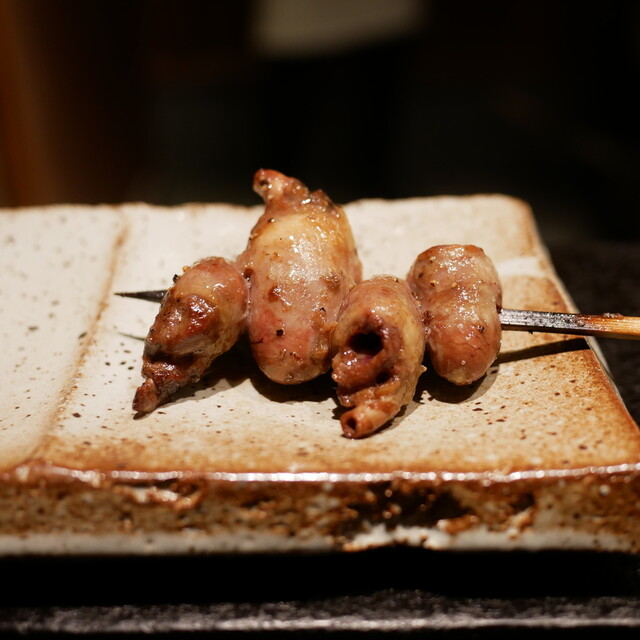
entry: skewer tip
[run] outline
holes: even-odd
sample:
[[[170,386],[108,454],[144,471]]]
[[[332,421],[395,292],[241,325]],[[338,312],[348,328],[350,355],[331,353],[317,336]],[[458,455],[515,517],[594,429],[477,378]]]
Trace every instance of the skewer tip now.
[[[166,290],[154,290],[150,291],[130,292],[115,292],[115,295],[123,297],[145,300],[152,302],[161,302],[164,297]]]

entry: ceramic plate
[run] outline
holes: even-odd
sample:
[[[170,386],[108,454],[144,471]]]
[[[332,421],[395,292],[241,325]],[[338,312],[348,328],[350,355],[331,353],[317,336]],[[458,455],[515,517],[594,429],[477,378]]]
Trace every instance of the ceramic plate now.
[[[116,207],[63,206],[0,211],[3,383],[0,392],[0,554],[163,553],[318,550],[355,550],[394,544],[419,545],[434,549],[610,549],[635,551],[640,541],[640,436],[595,351],[583,338],[505,331],[500,356],[481,383],[465,389],[450,386],[428,370],[421,378],[412,403],[385,429],[364,440],[348,440],[341,435],[335,391],[329,375],[296,387],[271,384],[256,368],[243,341],[220,359],[206,378],[144,418],[136,419],[130,405],[140,377],[143,340],[158,308],[154,303],[114,296],[114,292],[166,288],[183,266],[209,255],[233,258],[242,250],[261,209],[209,204],[164,208],[131,203]],[[367,276],[382,273],[404,276],[416,255],[433,244],[470,243],[481,246],[494,262],[502,279],[505,307],[559,311],[574,310],[540,240],[531,211],[523,202],[499,195],[354,202],[346,206]]]

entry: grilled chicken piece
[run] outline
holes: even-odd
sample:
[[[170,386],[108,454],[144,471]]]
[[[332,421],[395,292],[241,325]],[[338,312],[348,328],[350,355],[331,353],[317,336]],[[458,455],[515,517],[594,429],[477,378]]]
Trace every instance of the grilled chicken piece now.
[[[332,376],[337,385],[338,399],[343,406],[350,408],[340,419],[344,435],[351,438],[357,438],[371,434],[390,420],[412,399],[420,374],[425,370],[422,364],[425,346],[425,333],[418,305],[405,281],[391,276],[376,276],[357,285],[352,289],[342,306],[333,338],[336,353],[332,362],[333,369]]]
[[[491,261],[480,248],[472,245],[440,245],[431,248],[420,254],[410,269],[407,280],[423,311],[423,317],[427,335],[427,348],[433,368],[438,374],[457,385],[467,385],[481,378],[496,358],[500,348],[501,336],[501,326],[499,312],[502,302],[501,288],[498,276]]]
[[[136,392],[133,403],[133,409],[141,413],[150,412],[184,386],[198,381],[209,368],[215,359],[234,345],[245,328],[248,294],[246,281],[234,265],[219,257],[213,257],[202,260],[187,268],[165,295],[158,313],[145,341],[142,374],[145,380]]]
[[[246,249],[236,262],[249,282],[250,298],[248,321],[248,333],[253,355],[262,372],[273,381],[285,384],[295,384],[310,380],[327,371],[331,360],[331,338],[340,304],[353,285],[361,279],[361,267],[350,226],[344,211],[321,190],[311,192],[300,181],[272,170],[258,170],[254,177],[254,190],[266,201],[265,211],[252,230]]]

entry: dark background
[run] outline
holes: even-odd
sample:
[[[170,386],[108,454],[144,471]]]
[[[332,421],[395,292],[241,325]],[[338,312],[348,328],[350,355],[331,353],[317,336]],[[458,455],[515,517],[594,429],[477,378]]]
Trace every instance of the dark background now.
[[[55,0],[0,0],[0,206],[18,206],[64,202],[96,203],[141,200],[159,204],[199,201],[259,202],[250,189],[252,173],[259,167],[276,168],[327,192],[340,203],[364,197],[392,198],[499,191],[530,201],[547,241],[626,240],[640,237],[639,142],[640,2],[605,2],[406,0],[403,20],[358,32],[358,22],[368,23],[379,2],[294,0],[287,14],[287,0]],[[265,24],[279,7],[288,16],[278,38],[265,39]],[[323,34],[301,41],[286,37],[310,30]]]

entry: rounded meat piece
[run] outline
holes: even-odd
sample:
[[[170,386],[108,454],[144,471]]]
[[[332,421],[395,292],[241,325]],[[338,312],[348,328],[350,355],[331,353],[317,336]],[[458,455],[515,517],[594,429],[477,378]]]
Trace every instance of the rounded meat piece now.
[[[150,412],[184,386],[198,381],[209,368],[215,359],[231,348],[244,330],[248,299],[247,284],[235,265],[220,257],[211,257],[200,261],[186,269],[164,296],[160,309],[146,338],[143,356],[142,376],[146,379],[136,392],[133,403],[133,410],[143,413]]]
[[[343,406],[350,408],[340,419],[344,436],[358,438],[371,434],[386,424],[412,399],[420,375],[424,370],[422,363],[425,346],[425,333],[418,306],[405,281],[391,276],[376,276],[355,286],[344,301],[333,338],[335,352],[332,376],[337,385],[338,399]]]
[[[246,249],[238,259],[237,265],[249,282],[250,299],[248,321],[248,336],[256,363],[268,378],[281,384],[295,384],[310,380],[327,371],[331,360],[331,338],[340,305],[348,292],[361,278],[361,266],[346,213],[321,190],[311,192],[298,180],[275,171],[261,169],[254,175],[254,189],[267,203],[264,212],[252,230]]]
[[[468,385],[482,377],[496,358],[500,348],[501,338],[501,326],[499,316],[502,300],[501,288],[498,276],[492,262],[478,246],[453,244],[434,246],[419,255],[410,269],[407,280],[422,309],[427,341],[427,349],[433,368],[438,374],[457,385]]]

